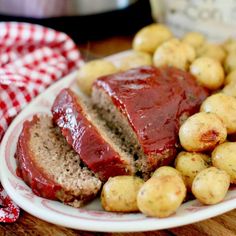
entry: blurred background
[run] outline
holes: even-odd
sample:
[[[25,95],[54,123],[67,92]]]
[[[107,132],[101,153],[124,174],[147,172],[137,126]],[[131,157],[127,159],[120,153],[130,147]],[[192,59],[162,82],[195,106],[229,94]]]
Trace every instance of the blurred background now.
[[[78,43],[105,38],[110,36],[125,35],[132,35],[144,26],[153,22],[153,21],[160,22],[167,24],[177,36],[181,36],[188,31],[195,31],[203,33],[208,39],[216,41],[231,37],[236,37],[236,33],[235,29],[236,23],[236,0],[230,0],[225,1],[219,0],[128,0],[0,0],[0,21],[19,21],[30,22],[50,27],[68,34]]]
[[[153,20],[151,13],[150,1],[146,0],[0,0],[0,21],[18,21],[29,22],[38,24],[53,28],[57,30],[62,31],[70,35],[76,43],[83,43],[87,41],[100,39],[117,35],[131,35],[144,26],[154,21]]]
[[[107,55],[131,48],[131,41],[135,33],[143,27],[154,22],[160,22],[168,25],[176,36],[180,37],[190,31],[196,31],[202,33],[211,41],[219,42],[231,37],[236,37],[236,33],[235,29],[236,25],[236,0],[230,0],[225,1],[219,0],[124,0],[0,0],[0,21],[18,21],[34,23],[49,27],[68,34],[82,50],[93,51],[95,55],[100,56],[100,51],[105,51]],[[96,49],[93,49],[94,42],[96,42]]]

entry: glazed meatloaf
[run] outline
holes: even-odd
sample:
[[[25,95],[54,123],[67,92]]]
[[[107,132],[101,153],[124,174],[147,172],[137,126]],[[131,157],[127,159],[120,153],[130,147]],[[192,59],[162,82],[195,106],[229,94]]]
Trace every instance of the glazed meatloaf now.
[[[102,117],[106,120],[108,125],[119,135],[132,150],[135,160],[136,171],[141,172],[141,175],[147,178],[151,172],[161,165],[168,165],[174,158],[178,144],[178,131],[181,123],[190,115],[198,111],[199,107],[203,100],[207,97],[208,93],[205,89],[196,84],[195,80],[189,73],[173,68],[163,68],[161,69],[150,66],[146,66],[115,74],[101,77],[93,84],[92,95],[92,100]]]
[[[32,189],[35,194],[53,200],[59,200],[67,204],[75,207],[79,207],[84,203],[94,198],[101,188],[101,181],[86,167],[82,164],[79,156],[68,144],[58,128],[54,126],[51,117],[45,116],[34,116],[31,121],[24,121],[23,129],[18,140],[16,153],[17,167],[17,173]]]
[[[129,153],[124,151],[113,137],[114,135],[110,133],[98,118],[89,107],[82,97],[77,95],[68,88],[61,91],[56,98],[52,107],[53,120],[61,130],[63,135],[67,141],[80,156],[82,160],[102,181],[106,181],[109,177],[119,175],[130,175],[134,174],[134,169],[133,158]]]

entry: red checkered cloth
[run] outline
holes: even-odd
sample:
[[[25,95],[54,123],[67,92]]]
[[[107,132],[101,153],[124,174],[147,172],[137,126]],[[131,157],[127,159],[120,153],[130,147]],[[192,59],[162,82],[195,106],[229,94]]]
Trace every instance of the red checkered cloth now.
[[[0,23],[0,142],[7,128],[13,119],[21,109],[29,103],[33,98],[44,90],[51,84],[77,68],[83,63],[83,61],[77,48],[73,41],[65,34],[51,29],[36,25],[24,23],[8,22]],[[0,216],[0,222],[13,222],[19,217],[19,209],[7,196],[5,192],[0,185]]]
[[[51,29],[36,25],[23,23],[8,22],[10,23],[0,23],[0,141],[10,123],[15,116],[26,104],[30,102],[33,97],[40,93],[51,84],[80,66],[83,61],[77,48],[73,41],[65,34]]]

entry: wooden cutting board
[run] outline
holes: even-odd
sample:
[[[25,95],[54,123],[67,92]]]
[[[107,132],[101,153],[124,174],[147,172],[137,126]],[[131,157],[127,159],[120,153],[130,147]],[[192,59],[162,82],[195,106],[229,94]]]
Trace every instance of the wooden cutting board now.
[[[236,235],[236,209],[223,215],[207,220],[193,224],[181,227],[158,231],[134,233],[103,233],[87,232],[79,231],[57,226],[38,219],[27,213],[22,210],[20,217],[18,221],[12,224],[0,224],[0,236],[6,235],[7,236],[30,236],[35,235],[44,236],[62,236],[66,235],[71,236],[175,236],[173,235],[182,236],[203,236],[207,235],[214,236],[231,236]],[[113,54],[121,51],[126,50],[131,48],[131,43],[132,37],[114,37],[109,39],[93,42],[89,42],[85,44],[79,46],[85,60],[88,60],[96,58],[101,58],[105,56]]]

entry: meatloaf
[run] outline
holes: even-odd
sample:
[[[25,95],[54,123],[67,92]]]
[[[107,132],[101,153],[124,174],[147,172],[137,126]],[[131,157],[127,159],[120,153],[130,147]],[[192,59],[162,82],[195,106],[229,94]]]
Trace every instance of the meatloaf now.
[[[52,107],[53,120],[61,130],[63,135],[67,141],[80,156],[82,160],[102,181],[106,181],[109,177],[119,175],[132,175],[134,172],[133,158],[129,153],[124,151],[117,143],[117,140],[113,138],[113,134],[110,133],[89,107],[89,105],[82,97],[77,95],[69,89],[67,88],[61,91],[56,98]]]
[[[101,182],[88,168],[83,165],[79,156],[67,143],[65,139],[61,134],[59,128],[54,126],[51,118],[47,116],[34,116],[31,121],[25,121],[22,131],[18,140],[17,148],[16,152],[17,170],[18,175],[30,186],[35,194],[53,200],[59,200],[67,204],[75,207],[79,207],[84,203],[94,198],[101,188]]]
[[[124,72],[98,78],[93,85],[92,92],[92,100],[102,117],[106,120],[108,125],[124,139],[126,144],[132,149],[135,160],[136,171],[140,171],[143,176],[149,177],[151,172],[161,165],[166,165],[170,164],[174,157],[178,146],[178,131],[181,123],[190,115],[198,111],[200,105],[207,96],[208,92],[196,83],[194,78],[189,73],[170,67],[161,69],[150,66],[145,66]]]

